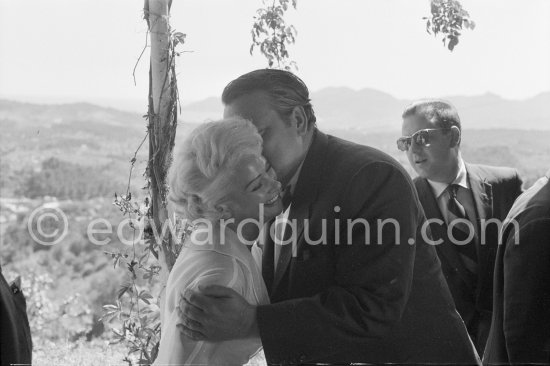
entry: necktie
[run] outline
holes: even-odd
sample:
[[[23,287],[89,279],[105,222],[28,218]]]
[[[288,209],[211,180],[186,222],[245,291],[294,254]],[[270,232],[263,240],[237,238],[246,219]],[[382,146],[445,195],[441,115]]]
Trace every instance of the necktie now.
[[[473,275],[477,274],[477,253],[475,235],[473,224],[469,225],[462,221],[454,221],[460,219],[467,220],[471,223],[466,214],[465,207],[457,200],[457,192],[460,186],[456,184],[452,184],[448,186],[449,198],[447,209],[448,209],[448,220],[447,224],[450,226],[453,222],[452,235],[455,240],[464,243],[471,235],[471,239],[466,244],[461,244],[453,243],[455,246],[461,258],[463,263],[468,270]]]
[[[262,269],[262,276],[266,285],[269,294],[271,289],[274,277],[274,240],[270,234],[270,230],[276,219],[276,216],[266,224],[264,232],[263,240]]]
[[[281,228],[276,225],[272,228],[276,222],[277,216],[267,223],[264,232],[263,248],[262,267],[262,275],[269,293],[273,284],[275,268],[274,262],[275,254],[275,246],[276,244],[271,234],[272,230],[276,237],[281,238],[280,232],[276,230]],[[290,188],[288,185],[283,191],[282,199],[283,207],[283,212],[287,209],[291,202],[291,197]],[[286,246],[280,246],[279,260],[282,253],[288,245]]]

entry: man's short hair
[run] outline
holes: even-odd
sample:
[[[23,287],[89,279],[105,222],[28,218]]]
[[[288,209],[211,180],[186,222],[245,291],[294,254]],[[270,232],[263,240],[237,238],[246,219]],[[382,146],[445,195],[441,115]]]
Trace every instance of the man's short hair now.
[[[456,108],[448,101],[440,99],[423,99],[414,102],[405,108],[402,117],[404,119],[411,116],[417,116],[425,118],[429,122],[433,123],[440,128],[450,128],[455,125],[461,131],[461,122]]]
[[[295,107],[299,106],[303,108],[308,121],[308,129],[315,125],[316,119],[311,102],[308,89],[304,82],[297,76],[290,72],[276,69],[260,69],[245,74],[230,82],[225,88],[222,94],[222,100],[223,104],[228,105],[238,98],[244,95],[259,91],[264,92],[269,96],[272,105],[278,114],[286,121]]]

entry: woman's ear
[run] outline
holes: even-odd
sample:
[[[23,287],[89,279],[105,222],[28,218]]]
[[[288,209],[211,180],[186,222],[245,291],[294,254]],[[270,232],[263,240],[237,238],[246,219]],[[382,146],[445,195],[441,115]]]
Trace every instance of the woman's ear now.
[[[460,145],[461,139],[461,133],[460,129],[456,126],[452,126],[451,129],[451,146],[452,148],[457,147]]]
[[[219,204],[214,207],[220,216],[220,219],[226,219],[226,220],[232,217],[232,212],[227,204]]]
[[[308,120],[305,112],[303,107],[301,106],[298,106],[294,107],[290,116],[292,125],[296,125],[297,130],[299,135],[303,136],[307,133],[308,127]]]

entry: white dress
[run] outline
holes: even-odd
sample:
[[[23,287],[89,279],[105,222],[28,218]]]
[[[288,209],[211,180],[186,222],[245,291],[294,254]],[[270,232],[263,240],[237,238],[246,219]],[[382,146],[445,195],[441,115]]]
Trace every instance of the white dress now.
[[[208,235],[205,230],[197,232],[187,238],[168,278],[164,305],[159,352],[154,365],[244,365],[256,354],[261,350],[261,342],[259,338],[218,342],[194,341],[189,339],[183,344],[180,338],[180,333],[176,326],[180,321],[176,309],[181,295],[187,288],[196,289],[198,285],[204,285],[215,284],[230,287],[245,298],[249,303],[257,305],[269,303],[269,297],[259,269],[256,264],[251,253],[246,246],[239,241],[236,234],[231,229],[225,229],[225,242],[221,243],[219,229]]]

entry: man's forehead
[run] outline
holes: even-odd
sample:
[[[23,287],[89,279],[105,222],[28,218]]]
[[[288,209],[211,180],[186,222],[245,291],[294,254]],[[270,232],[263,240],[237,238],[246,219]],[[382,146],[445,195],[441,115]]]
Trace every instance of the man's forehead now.
[[[431,128],[435,128],[434,124],[429,121],[423,116],[416,115],[412,115],[404,118],[402,129],[404,131],[412,131],[414,132],[422,129]]]
[[[267,95],[258,93],[253,93],[249,94],[246,94],[237,98],[233,101],[225,105],[224,110],[224,118],[239,116],[250,120],[257,126],[261,125],[268,115],[274,112]]]

